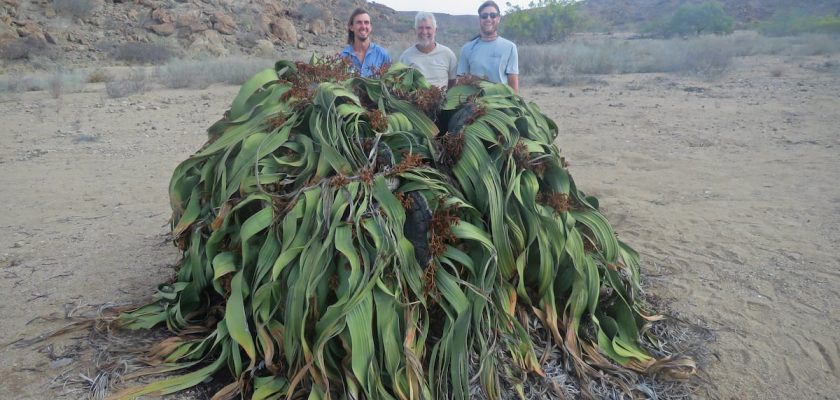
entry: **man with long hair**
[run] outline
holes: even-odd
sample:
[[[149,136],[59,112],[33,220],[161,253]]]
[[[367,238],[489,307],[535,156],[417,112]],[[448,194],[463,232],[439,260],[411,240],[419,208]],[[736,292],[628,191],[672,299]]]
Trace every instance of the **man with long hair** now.
[[[363,77],[368,77],[372,75],[376,69],[380,68],[385,64],[391,64],[392,61],[388,53],[385,49],[371,41],[372,25],[370,16],[366,10],[362,8],[356,8],[351,14],[347,27],[348,33],[348,45],[340,52],[340,56],[349,59],[352,63],[355,70]]]
[[[519,89],[518,50],[514,43],[498,35],[498,27],[501,20],[501,14],[498,6],[493,0],[487,0],[478,8],[480,27],[480,34],[463,46],[460,54],[457,71],[457,75],[474,75],[498,83],[506,83],[517,93]]]
[[[415,18],[415,31],[417,39],[416,44],[405,50],[400,57],[399,61],[404,64],[417,69],[422,73],[430,84],[446,89],[454,84],[456,76],[457,60],[452,50],[445,46],[436,42],[436,20],[433,13],[420,11]]]

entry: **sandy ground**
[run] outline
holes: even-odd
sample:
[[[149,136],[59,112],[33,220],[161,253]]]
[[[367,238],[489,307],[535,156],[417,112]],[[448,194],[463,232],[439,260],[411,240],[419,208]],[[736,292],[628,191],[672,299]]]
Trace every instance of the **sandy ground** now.
[[[671,307],[693,321],[701,321],[718,333],[707,372],[713,384],[711,396],[726,399],[840,398],[840,342],[835,331],[840,324],[840,188],[840,73],[824,69],[826,57],[798,58],[753,57],[739,60],[728,72],[714,81],[666,74],[615,75],[564,87],[532,87],[525,78],[523,95],[534,101],[562,127],[558,143],[572,163],[572,172],[582,190],[595,194],[621,237],[642,253],[649,290],[672,301]],[[55,377],[89,374],[90,361],[76,355],[73,336],[24,349],[4,344],[33,336],[62,324],[39,319],[78,305],[134,300],[153,293],[155,286],[169,277],[179,252],[165,240],[169,215],[167,185],[171,170],[205,141],[204,130],[222,115],[237,91],[236,87],[214,87],[204,90],[156,90],[124,99],[108,99],[102,86],[90,85],[85,91],[52,99],[47,92],[0,97],[0,291],[0,397],[7,399],[82,398],[83,394],[62,389]]]

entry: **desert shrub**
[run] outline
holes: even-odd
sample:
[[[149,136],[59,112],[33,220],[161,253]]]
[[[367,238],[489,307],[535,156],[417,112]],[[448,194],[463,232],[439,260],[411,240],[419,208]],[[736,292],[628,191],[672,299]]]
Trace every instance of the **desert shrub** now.
[[[61,71],[57,72],[48,79],[48,85],[50,93],[53,98],[60,98],[63,93],[65,89],[64,84],[64,77]]]
[[[358,6],[356,0],[337,0],[336,5],[336,9],[344,9],[351,10]]]
[[[814,70],[819,72],[828,73],[840,74],[840,62],[836,61],[829,60],[821,63],[815,66],[811,67],[806,67]]]
[[[735,53],[732,47],[727,45],[731,41],[725,37],[709,35],[686,39],[665,39],[628,42],[628,45],[616,50],[612,56],[624,60],[620,72],[635,73],[670,72],[695,74],[708,77],[714,77],[721,73],[732,63]]]
[[[582,26],[582,18],[579,12],[577,3],[563,0],[538,0],[528,9],[523,9],[519,6],[512,6],[503,20],[502,29],[505,35],[515,40],[539,43],[546,43],[561,40]]]
[[[156,43],[136,42],[130,42],[115,46],[112,51],[112,56],[118,60],[136,64],[161,64],[171,59],[174,55],[174,51],[165,45]]]
[[[836,34],[840,33],[840,16],[834,15],[809,15],[794,11],[777,12],[770,20],[758,24],[758,30],[762,33],[769,36],[778,36],[797,35],[807,33],[823,33]]]
[[[389,19],[385,19],[375,22],[380,26],[382,26],[383,30],[389,30],[394,32],[398,34],[406,34],[414,31],[414,21],[413,16],[407,16],[399,14]]]
[[[714,77],[725,71],[736,55],[734,47],[727,44],[731,42],[727,37],[715,36],[702,36],[691,39],[652,39],[627,41],[619,39],[595,40],[574,40],[555,45],[525,45],[520,47],[520,73],[537,77],[542,81],[560,82],[563,78],[551,74],[592,74],[670,72],[695,74],[707,77]]]
[[[25,75],[19,74],[7,75],[0,77],[0,92],[10,92],[15,93],[19,92],[45,90],[49,85],[49,76],[43,73],[34,73]]]
[[[141,69],[132,69],[127,77],[122,78],[106,82],[105,89],[109,97],[114,98],[126,97],[135,94],[142,92],[146,90],[146,79],[147,79],[145,71]]]
[[[800,36],[801,40],[796,40],[794,45],[787,49],[789,55],[800,56],[807,56],[833,54],[840,53],[840,38],[838,35],[822,34],[804,34],[806,35]]]
[[[98,5],[98,0],[53,0],[53,7],[57,13],[74,17],[79,18],[85,17],[95,11]]]
[[[30,59],[32,56],[44,53],[46,49],[46,44],[44,41],[32,36],[28,36],[7,41],[0,45],[0,58],[7,61]]]
[[[646,32],[667,37],[678,36],[697,36],[703,34],[728,34],[733,32],[734,26],[734,20],[729,16],[725,12],[721,5],[715,2],[706,2],[698,5],[692,4],[684,4],[677,9],[671,17],[664,20],[655,21],[645,27]]]
[[[20,80],[14,76],[0,76],[0,93],[15,92],[17,91],[17,82]]]
[[[611,42],[592,43],[588,42],[576,41],[563,47],[561,59],[565,60],[571,71],[583,74],[605,74],[624,71],[622,54],[617,48],[617,43]]]
[[[766,36],[754,31],[738,31],[726,37],[718,37],[716,44],[725,47],[736,56],[771,55],[794,56],[807,56],[840,53],[840,41],[836,35],[828,34],[807,33],[795,36]]]
[[[101,68],[97,68],[88,74],[87,79],[87,83],[97,83],[106,82],[112,80],[113,76],[105,69]]]
[[[573,85],[574,84],[597,85],[603,84],[603,81],[588,75],[579,73],[587,67],[576,66],[569,62],[566,55],[560,46],[544,45],[528,45],[519,48],[520,60],[525,59],[529,62],[520,64],[520,74],[539,84],[555,86]]]
[[[324,19],[325,14],[323,9],[317,5],[312,3],[305,3],[298,10],[300,14],[305,20],[309,20]]]
[[[48,91],[52,97],[58,98],[65,93],[77,92],[82,89],[86,80],[86,75],[83,71],[65,70],[58,69],[52,72],[35,72],[23,74],[13,74],[0,76],[0,92],[17,92],[40,91]]]
[[[157,68],[156,76],[160,83],[169,88],[204,88],[214,83],[221,83],[239,85],[243,83],[255,73],[272,65],[272,60],[247,57],[228,57],[219,59],[197,60],[176,60]]]
[[[254,31],[243,31],[235,33],[236,40],[238,45],[247,48],[252,48],[256,45],[259,40],[264,39],[264,35]]]

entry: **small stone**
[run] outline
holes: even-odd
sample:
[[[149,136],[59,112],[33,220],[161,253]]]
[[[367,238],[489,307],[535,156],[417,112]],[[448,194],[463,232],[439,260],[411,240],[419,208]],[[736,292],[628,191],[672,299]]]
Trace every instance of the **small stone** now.
[[[74,362],[75,361],[71,358],[62,358],[51,361],[49,364],[49,368],[52,369],[56,369],[64,367]]]

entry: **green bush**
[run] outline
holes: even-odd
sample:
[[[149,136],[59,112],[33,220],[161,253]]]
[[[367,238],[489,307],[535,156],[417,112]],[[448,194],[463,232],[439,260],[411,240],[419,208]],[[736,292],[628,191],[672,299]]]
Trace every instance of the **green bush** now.
[[[519,6],[512,6],[508,2],[509,11],[503,22],[503,31],[506,36],[518,41],[544,43],[562,40],[567,36],[581,27],[583,19],[580,15],[577,3],[564,0],[538,0],[536,3],[532,2],[530,9],[523,9]]]
[[[726,14],[720,4],[713,2],[707,2],[699,5],[685,4],[679,7],[663,28],[662,34],[667,37],[678,36],[697,36],[703,34],[728,34],[733,32],[734,20]]]

